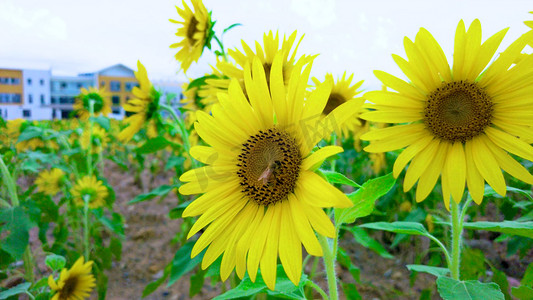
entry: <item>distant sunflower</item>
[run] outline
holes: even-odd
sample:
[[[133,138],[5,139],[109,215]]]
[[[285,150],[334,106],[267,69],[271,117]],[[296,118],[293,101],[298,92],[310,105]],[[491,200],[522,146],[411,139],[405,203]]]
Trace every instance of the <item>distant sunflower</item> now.
[[[411,84],[384,72],[375,71],[375,75],[386,85],[397,92],[375,91],[366,93],[365,97],[373,104],[369,105],[374,111],[363,114],[362,118],[377,122],[401,123],[395,126],[369,132],[361,137],[372,142],[365,150],[371,152],[384,152],[405,148],[395,161],[393,171],[396,178],[411,160],[404,179],[404,191],[410,190],[417,181],[416,199],[419,203],[429,195],[440,175],[445,206],[449,209],[450,195],[457,203],[461,201],[466,184],[474,201],[479,204],[483,198],[485,180],[499,195],[506,195],[506,185],[501,169],[520,180],[533,185],[533,176],[508,153],[533,161],[533,147],[520,138],[532,139],[533,135],[533,97],[530,90],[533,85],[533,55],[510,68],[524,47],[533,37],[533,30],[516,40],[487,67],[508,29],[500,31],[481,44],[481,23],[475,19],[466,32],[463,20],[459,23],[456,31],[452,70],[440,46],[428,31],[421,27],[414,42],[405,37],[404,44],[409,61],[393,54],[393,58],[409,79]]]
[[[104,206],[106,203],[105,199],[108,197],[108,190],[106,186],[93,175],[91,176],[87,175],[77,181],[73,188],[71,189],[71,193],[74,199],[75,205],[84,207],[85,203],[85,197],[89,197],[88,200],[88,204],[89,208],[96,208]]]
[[[90,101],[93,100],[93,108],[94,116],[102,115],[107,116],[111,111],[111,103],[109,97],[110,97],[109,93],[104,89],[106,88],[98,89],[93,87],[89,87],[89,89],[81,88],[81,94],[77,96],[73,108],[76,112],[79,118],[84,121],[88,120],[90,116]]]
[[[363,80],[360,81],[352,85],[353,74],[346,78],[346,71],[341,78],[337,80],[334,84],[326,105],[322,112],[323,117],[327,115],[337,107],[345,102],[353,100],[358,101],[355,97],[361,92],[357,90],[363,85]],[[366,121],[359,118],[359,116],[363,111],[362,109],[358,111],[354,111],[352,117],[347,120],[344,124],[338,124],[338,130],[337,134],[347,137],[351,133],[358,133],[365,129]],[[334,81],[332,74],[327,73],[325,81]],[[317,78],[312,78],[316,86],[320,85],[321,83]],[[358,149],[359,152],[362,149]]]
[[[91,272],[93,261],[84,262],[84,258],[80,257],[69,270],[65,269],[61,270],[60,276],[56,282],[51,274],[48,279],[48,284],[55,293],[51,299],[54,300],[80,300],[89,298],[91,292],[96,285],[94,276]]]
[[[23,152],[29,150],[34,150],[45,146],[44,141],[40,137],[36,137],[32,138],[22,141],[18,141],[21,133],[29,127],[33,126],[33,123],[19,118],[20,119],[9,120],[6,125],[7,136],[8,138],[7,140],[9,144],[14,145],[18,152]],[[52,146],[50,142],[48,143]]]
[[[194,10],[191,9],[184,0],[182,0],[183,8],[176,6],[177,11],[181,18],[181,20],[177,20],[169,19],[170,22],[182,25],[178,29],[175,35],[183,39],[179,42],[171,45],[170,48],[178,48],[179,50],[175,56],[176,59],[181,62],[182,69],[186,72],[193,61],[197,62],[203,52],[204,47],[210,47],[210,41],[213,34],[212,29],[214,24],[211,19],[211,16],[204,5],[201,0],[191,0]]]
[[[35,182],[39,191],[47,195],[54,196],[60,191],[61,184],[65,174],[62,170],[57,168],[54,168],[50,170],[44,170],[40,172]]]
[[[306,55],[296,59],[296,54],[299,44],[303,38],[303,35],[297,43],[295,43],[298,32],[294,31],[288,38],[284,37],[280,44],[280,38],[277,32],[275,36],[271,30],[268,34],[264,33],[262,46],[256,41],[256,53],[243,41],[241,41],[243,52],[237,49],[233,50],[227,50],[229,55],[236,63],[224,61],[218,61],[216,70],[220,76],[217,78],[210,78],[206,80],[207,85],[202,89],[206,92],[203,96],[208,103],[218,103],[217,96],[218,92],[227,92],[231,80],[236,78],[247,97],[247,93],[244,81],[244,66],[252,62],[255,56],[259,58],[263,66],[266,76],[267,84],[270,80],[270,74],[274,57],[279,53],[282,55],[282,71],[284,82],[288,83],[293,70],[297,65],[300,66],[310,63],[315,57]]]
[[[201,215],[188,233],[189,238],[205,228],[192,250],[192,258],[208,247],[201,264],[204,269],[224,253],[221,262],[221,276],[224,281],[235,267],[238,276],[242,279],[247,269],[251,280],[255,282],[259,265],[266,285],[271,289],[275,288],[276,268],[278,255],[290,280],[297,285],[300,280],[302,264],[302,243],[310,254],[321,256],[322,250],[313,231],[328,237],[334,237],[335,231],[332,223],[322,208],[327,207],[348,207],[353,204],[344,194],[314,172],[326,158],[343,151],[339,146],[326,146],[311,154],[314,146],[326,135],[331,134],[333,120],[341,122],[348,118],[351,111],[360,107],[362,102],[350,101],[339,107],[323,120],[320,116],[328,98],[332,85],[323,85],[312,92],[309,97],[313,104],[306,104],[304,98],[310,71],[309,64],[302,73],[302,66],[294,69],[286,89],[283,74],[284,54],[279,52],[273,59],[270,71],[270,81],[267,81],[263,62],[257,57],[253,59],[253,64],[245,64],[243,75],[248,98],[246,98],[236,78],[231,82],[228,94],[219,94],[219,104],[213,105],[212,116],[198,110],[195,128],[199,136],[210,146],[196,146],[191,149],[191,155],[207,165],[184,173],[179,180],[185,183],[178,190],[185,195],[205,193],[190,204],[183,213],[184,217]]]
[[[184,117],[187,128],[190,128],[196,120],[196,111],[201,110],[205,112],[210,113],[213,103],[206,103],[204,98],[200,96],[199,89],[201,88],[194,86],[189,88],[190,82],[182,84],[182,89],[184,97],[180,102],[182,104],[182,108],[187,111],[184,112]]]
[[[124,142],[128,142],[146,123],[147,129],[147,134],[151,137],[157,136],[158,130],[158,126],[161,122],[160,117],[158,113],[159,107],[160,94],[153,86],[149,79],[145,68],[138,60],[138,70],[135,75],[141,87],[134,87],[132,91],[135,98],[129,100],[123,107],[125,111],[132,114],[124,120],[124,123],[129,125],[119,133],[118,138]]]
[[[101,153],[106,146],[109,141],[108,133],[102,128],[95,124],[93,124],[92,129],[92,134],[87,125],[83,133],[80,141],[82,149],[87,150],[91,141],[91,135],[92,137],[92,146],[91,144],[92,154]]]

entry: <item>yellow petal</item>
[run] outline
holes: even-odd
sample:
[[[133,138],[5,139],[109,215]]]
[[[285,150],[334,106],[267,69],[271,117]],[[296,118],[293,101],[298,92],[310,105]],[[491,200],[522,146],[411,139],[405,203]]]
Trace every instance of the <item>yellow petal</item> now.
[[[265,283],[269,289],[274,290],[275,286],[277,266],[278,248],[280,236],[281,219],[281,215],[282,203],[278,203],[270,206],[266,209],[273,210],[273,215],[268,234],[267,241],[269,241],[265,244],[263,252],[260,263],[262,277]]]
[[[288,200],[290,208],[294,222],[295,229],[298,234],[299,238],[309,254],[317,256],[322,256],[323,254],[322,249],[318,241],[316,236],[309,223],[307,216],[303,210],[301,202],[293,194],[289,194],[289,198]]]
[[[343,152],[343,148],[338,146],[327,146],[320,149],[313,153],[303,160],[301,167],[304,170],[310,170],[318,168],[322,164],[325,159],[329,157],[337,154]]]
[[[439,140],[433,140],[425,149],[415,156],[408,169],[406,173],[403,186],[404,192],[406,192],[412,188],[412,187],[426,169],[426,168],[433,167],[432,162],[436,154],[440,144]]]
[[[285,272],[291,281],[297,286],[301,278],[302,260],[302,254],[301,243],[295,229],[295,225],[292,218],[289,201],[285,201],[281,203],[282,207],[280,211],[282,215],[281,220],[282,227],[280,231],[279,248],[279,256]]]
[[[496,192],[502,196],[505,196],[506,192],[506,184],[499,166],[491,152],[483,140],[487,136],[481,135],[471,140],[472,144],[472,153],[476,167],[482,176],[487,182]]]
[[[477,168],[474,161],[472,149],[472,142],[468,140],[465,144],[465,159],[467,167],[466,172],[467,177],[466,178],[469,192],[473,200],[479,205],[482,201],[484,193],[484,186],[485,188],[484,180]]]
[[[345,208],[353,206],[353,204],[344,193],[332,186],[317,174],[309,171],[303,171],[301,173],[295,189],[295,193],[298,199],[305,205],[305,204],[317,207],[336,207]]]
[[[449,180],[452,197],[455,202],[458,203],[460,202],[463,196],[464,192],[466,177],[466,162],[463,145],[461,142],[455,142],[450,148],[447,155],[445,167],[446,167],[449,175]]]

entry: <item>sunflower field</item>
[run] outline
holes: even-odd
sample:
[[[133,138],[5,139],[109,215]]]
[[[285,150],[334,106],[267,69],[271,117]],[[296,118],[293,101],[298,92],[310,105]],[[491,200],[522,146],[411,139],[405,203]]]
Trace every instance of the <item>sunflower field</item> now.
[[[74,118],[48,121],[0,120],[0,299],[274,299],[533,299],[533,54],[533,21],[526,21],[522,35],[503,50],[500,45],[509,29],[503,29],[482,40],[482,23],[477,19],[469,24],[461,21],[450,37],[454,42],[453,55],[446,55],[433,35],[424,27],[404,38],[405,55],[392,57],[405,76],[401,79],[382,70],[373,73],[382,82],[382,90],[362,91],[363,79],[347,71],[338,78],[329,73],[316,78],[310,75],[317,55],[297,50],[306,38],[298,33],[265,32],[263,36],[228,49],[221,38],[241,23],[218,29],[212,13],[200,0],[179,3],[175,20],[177,42],[171,45],[185,75],[204,56],[214,56],[217,62],[205,76],[190,79],[183,87],[184,97],[178,107],[171,103],[178,95],[165,94],[153,86],[149,72],[139,60],[135,76],[139,83],[132,91],[134,97],[122,106],[128,116],[122,120],[112,120],[110,92],[94,87],[82,90],[73,106]]]

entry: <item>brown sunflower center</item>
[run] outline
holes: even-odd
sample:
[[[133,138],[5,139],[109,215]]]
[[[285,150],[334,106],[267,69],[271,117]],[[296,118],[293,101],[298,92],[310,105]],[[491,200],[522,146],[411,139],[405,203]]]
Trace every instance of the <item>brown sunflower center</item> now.
[[[73,294],[76,290],[78,283],[78,277],[76,276],[71,276],[66,280],[64,285],[60,292],[59,293],[59,299],[61,300],[65,300],[72,299]]]
[[[276,128],[272,128],[265,131],[259,131],[259,133],[250,137],[243,145],[238,160],[239,171],[237,173],[240,179],[241,191],[258,204],[265,206],[276,203],[285,199],[289,193],[293,192],[298,178],[301,163],[302,159],[295,139],[287,133]]]
[[[192,17],[190,21],[190,23],[187,29],[187,37],[190,42],[191,40],[191,44],[195,44],[193,43],[197,40],[194,38],[194,34],[195,34],[197,30],[196,28],[199,23],[197,19],[194,17]]]
[[[484,132],[485,128],[491,124],[493,108],[493,104],[491,99],[487,93],[475,83],[464,81],[453,82],[445,83],[428,96],[426,106],[424,112],[425,116],[424,121],[428,129],[436,136],[444,140],[452,142],[459,141],[463,143]]]
[[[329,97],[325,107],[323,110],[323,114],[326,115],[327,115],[337,107],[347,101],[346,100],[342,95],[341,95],[337,93],[331,93]]]

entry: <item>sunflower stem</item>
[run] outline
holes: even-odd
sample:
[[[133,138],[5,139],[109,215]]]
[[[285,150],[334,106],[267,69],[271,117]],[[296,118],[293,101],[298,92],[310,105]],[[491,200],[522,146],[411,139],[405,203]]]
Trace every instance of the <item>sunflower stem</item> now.
[[[221,40],[215,35],[213,35],[213,37],[217,42],[221,50],[222,55],[224,59],[224,61],[228,61],[227,55],[225,51],[224,46]]]
[[[179,117],[177,115],[173,108],[169,106],[164,104],[160,104],[159,107],[164,110],[170,113],[170,114],[173,118],[178,126],[183,143],[183,146],[189,157],[191,161],[192,167],[193,169],[198,167],[197,161],[191,156],[190,151],[191,146],[190,143],[189,138],[189,134],[186,128],[184,121]]]
[[[23,254],[23,261],[25,272],[25,280],[33,284],[35,281],[35,279],[33,267],[33,257],[31,251],[29,243]]]
[[[323,256],[324,264],[326,268],[326,272],[329,291],[329,300],[338,300],[337,277],[336,278],[335,267],[336,254],[332,250],[337,247],[332,248],[327,238],[319,234],[318,236],[318,240],[322,248],[323,252]]]
[[[327,300],[328,298],[328,297],[324,290],[319,286],[310,280],[308,281],[307,281],[306,285],[313,288],[315,290],[322,296],[322,299]]]
[[[88,208],[90,199],[90,195],[85,195],[83,196],[84,204],[84,220],[83,218],[84,226],[84,253],[85,261],[89,261],[89,239],[88,212]]]
[[[451,202],[452,234],[452,251],[451,264],[449,268],[451,272],[451,277],[456,280],[460,280],[460,264],[461,246],[461,242],[463,227],[463,219],[461,219],[458,205],[453,199]]]
[[[92,133],[93,125],[94,105],[94,100],[90,99],[89,100],[89,111],[90,115],[89,120],[89,128],[88,126],[89,134],[89,140],[87,152],[87,161],[88,175],[92,175],[93,174],[92,163]]]

